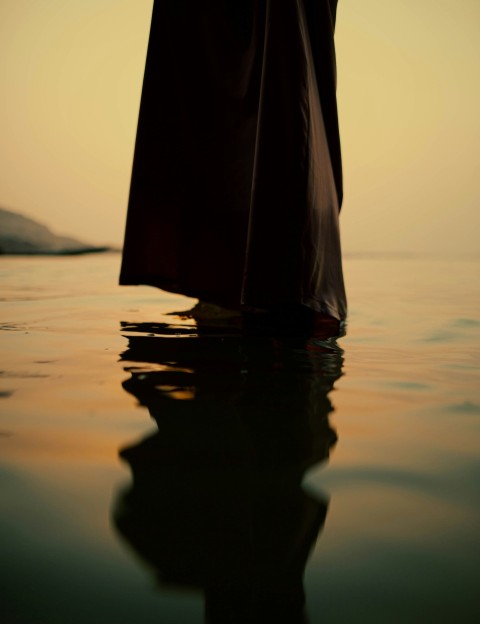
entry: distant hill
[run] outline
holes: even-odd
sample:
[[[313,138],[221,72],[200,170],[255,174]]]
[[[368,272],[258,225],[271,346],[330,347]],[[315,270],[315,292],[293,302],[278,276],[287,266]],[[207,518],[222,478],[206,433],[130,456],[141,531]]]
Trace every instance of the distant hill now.
[[[107,251],[110,247],[96,247],[69,237],[59,236],[55,234],[46,226],[32,219],[11,211],[0,208],[0,254],[34,255],[39,254],[76,254]]]

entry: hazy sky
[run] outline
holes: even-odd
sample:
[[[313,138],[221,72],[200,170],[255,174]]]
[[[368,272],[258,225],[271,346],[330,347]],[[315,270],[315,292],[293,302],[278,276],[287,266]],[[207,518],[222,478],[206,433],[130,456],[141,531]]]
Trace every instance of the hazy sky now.
[[[339,0],[337,27],[338,92],[345,175],[345,200],[342,218],[343,245],[346,251],[377,251],[480,252],[479,168],[480,120],[480,0]],[[71,234],[95,243],[122,243],[134,142],[152,4],[152,0],[0,0],[0,204],[53,225],[57,233]]]

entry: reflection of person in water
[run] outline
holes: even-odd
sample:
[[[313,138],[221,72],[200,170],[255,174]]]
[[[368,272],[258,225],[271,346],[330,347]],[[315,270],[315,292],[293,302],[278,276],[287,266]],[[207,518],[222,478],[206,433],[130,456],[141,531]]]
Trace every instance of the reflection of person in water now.
[[[132,470],[133,484],[118,497],[113,517],[119,532],[153,570],[162,584],[203,589],[207,623],[305,622],[303,575],[308,556],[326,517],[327,502],[305,493],[300,484],[307,469],[326,458],[336,439],[327,419],[332,407],[327,395],[341,372],[342,357],[338,347],[310,349],[269,340],[248,340],[233,336],[202,336],[175,338],[164,336],[131,336],[122,361],[136,363],[123,387],[148,408],[159,429],[153,435],[124,449],[120,454]],[[148,329],[144,327],[126,327],[127,332]],[[149,327],[164,334],[168,328]]]
[[[192,0],[155,0],[140,110],[120,282],[124,284],[148,284],[255,316],[281,312],[304,324],[333,322],[334,326],[347,315],[342,273],[338,218],[342,197],[342,177],[335,88],[334,30],[337,0],[221,0],[200,2]]]

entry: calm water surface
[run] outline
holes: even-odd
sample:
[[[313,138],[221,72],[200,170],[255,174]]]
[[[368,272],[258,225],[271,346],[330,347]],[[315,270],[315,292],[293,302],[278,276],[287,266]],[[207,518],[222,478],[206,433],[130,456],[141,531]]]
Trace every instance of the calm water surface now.
[[[479,262],[471,259],[352,257],[344,261],[351,309],[347,335],[335,341],[244,339],[233,328],[218,334],[168,313],[190,308],[193,301],[149,288],[117,288],[118,254],[67,258],[0,258],[0,441],[1,517],[0,521],[1,621],[7,624],[146,623],[202,623],[206,612],[211,622],[301,622],[304,600],[310,623],[470,622],[478,618],[479,545],[480,323]]]

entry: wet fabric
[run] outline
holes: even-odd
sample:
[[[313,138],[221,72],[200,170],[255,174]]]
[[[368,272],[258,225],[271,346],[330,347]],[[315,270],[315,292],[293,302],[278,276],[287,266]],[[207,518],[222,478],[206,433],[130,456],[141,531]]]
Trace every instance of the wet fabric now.
[[[342,272],[338,217],[342,198],[342,178],[336,102],[334,31],[337,0],[155,0],[137,133],[120,284],[147,284],[229,307],[268,308],[285,305],[302,305],[341,319],[347,314]]]

